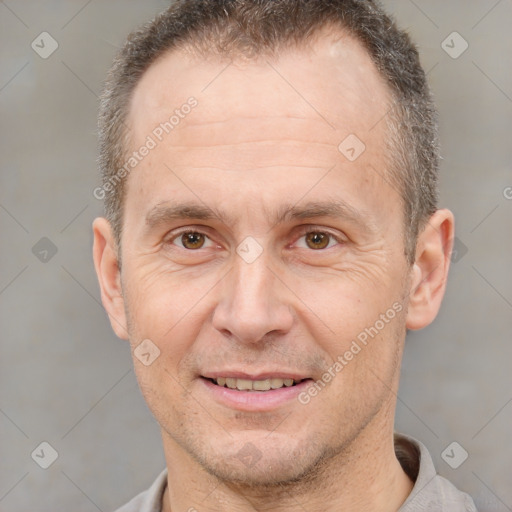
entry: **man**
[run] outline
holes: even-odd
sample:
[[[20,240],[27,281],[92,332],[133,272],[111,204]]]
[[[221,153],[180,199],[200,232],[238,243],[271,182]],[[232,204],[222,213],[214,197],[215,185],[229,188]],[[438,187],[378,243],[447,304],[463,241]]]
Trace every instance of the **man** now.
[[[423,444],[392,432],[405,330],[423,328],[434,320],[445,290],[454,230],[453,213],[437,207],[438,154],[435,112],[415,47],[373,0],[185,0],[176,2],[152,22],[131,36],[114,63],[105,87],[100,114],[101,164],[107,217],[94,220],[94,258],[104,304],[116,335],[130,340],[139,387],[161,428],[167,467],[150,489],[120,509],[124,512],[241,511],[475,511],[472,499],[437,474]]]

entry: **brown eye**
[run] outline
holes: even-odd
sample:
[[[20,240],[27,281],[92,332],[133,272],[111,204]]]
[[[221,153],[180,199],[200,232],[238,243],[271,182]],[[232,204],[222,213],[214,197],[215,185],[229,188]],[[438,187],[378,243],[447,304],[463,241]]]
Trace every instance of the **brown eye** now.
[[[320,249],[324,249],[329,243],[330,239],[330,235],[325,233],[317,232],[311,232],[306,234],[306,243],[309,248],[317,250]]]
[[[202,233],[194,232],[190,232],[182,234],[181,239],[182,245],[187,249],[196,249],[200,248],[204,245],[205,241],[205,237]]]

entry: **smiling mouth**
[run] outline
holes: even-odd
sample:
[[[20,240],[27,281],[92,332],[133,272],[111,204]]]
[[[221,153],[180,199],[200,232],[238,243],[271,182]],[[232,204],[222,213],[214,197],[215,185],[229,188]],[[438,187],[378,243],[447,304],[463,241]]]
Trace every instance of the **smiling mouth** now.
[[[262,380],[254,380],[234,378],[227,377],[211,378],[202,377],[207,380],[221,387],[225,387],[230,389],[242,391],[268,391],[278,389],[285,387],[292,387],[308,379],[296,380],[292,379],[270,378]]]

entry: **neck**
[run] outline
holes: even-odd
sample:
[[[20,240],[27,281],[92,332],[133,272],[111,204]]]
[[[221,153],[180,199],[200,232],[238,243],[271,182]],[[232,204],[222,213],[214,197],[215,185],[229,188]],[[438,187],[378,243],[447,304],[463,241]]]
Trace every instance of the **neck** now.
[[[204,512],[241,512],[259,510],[274,512],[284,512],[306,509],[310,512],[327,512],[343,510],[356,510],[360,512],[396,512],[411,492],[413,484],[403,470],[395,455],[393,440],[393,423],[382,429],[382,423],[376,422],[380,429],[368,425],[347,448],[322,462],[313,475],[287,485],[256,487],[243,486],[220,480],[208,473],[165,433],[163,437],[169,475],[163,501],[163,512],[199,511]]]

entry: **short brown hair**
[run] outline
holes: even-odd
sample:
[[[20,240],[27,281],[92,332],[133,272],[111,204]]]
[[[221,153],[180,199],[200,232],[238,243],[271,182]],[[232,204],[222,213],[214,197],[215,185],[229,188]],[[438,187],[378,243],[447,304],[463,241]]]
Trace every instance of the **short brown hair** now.
[[[346,31],[362,43],[391,91],[394,102],[386,117],[389,136],[388,175],[399,190],[404,203],[405,251],[409,263],[414,262],[417,235],[437,207],[437,189],[439,158],[436,112],[416,48],[406,33],[399,29],[378,3],[372,0],[175,0],[170,7],[150,22],[128,36],[127,42],[116,57],[108,75],[101,100],[99,119],[100,154],[99,162],[102,175],[106,215],[112,226],[116,243],[120,249],[126,176],[119,178],[118,170],[122,168],[127,154],[128,130],[126,123],[131,95],[142,75],[155,60],[169,50],[190,47],[204,55],[242,56],[249,57],[264,54],[276,54],[285,47],[307,42],[324,27],[331,26]]]

